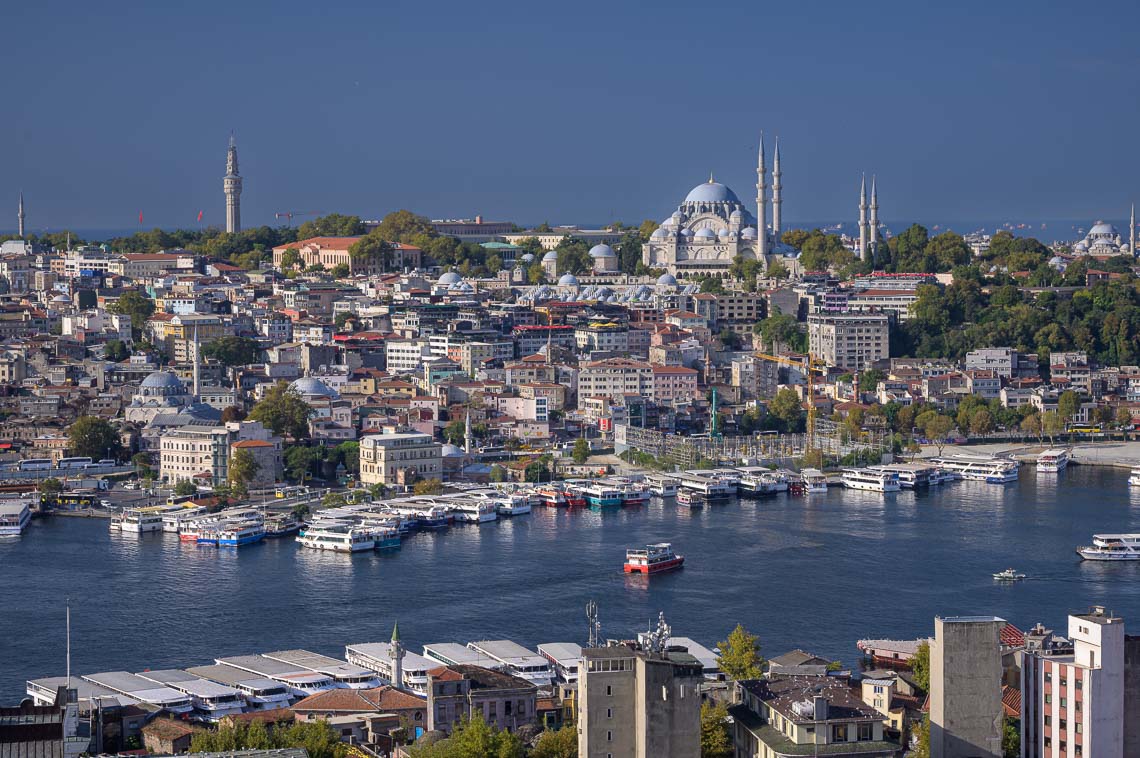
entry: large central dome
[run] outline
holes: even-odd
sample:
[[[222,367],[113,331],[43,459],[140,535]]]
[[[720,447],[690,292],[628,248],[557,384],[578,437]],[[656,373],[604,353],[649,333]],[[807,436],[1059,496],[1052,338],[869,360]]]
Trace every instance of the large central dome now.
[[[739,199],[731,189],[725,185],[711,180],[696,186],[686,195],[685,202],[721,202],[740,203]]]

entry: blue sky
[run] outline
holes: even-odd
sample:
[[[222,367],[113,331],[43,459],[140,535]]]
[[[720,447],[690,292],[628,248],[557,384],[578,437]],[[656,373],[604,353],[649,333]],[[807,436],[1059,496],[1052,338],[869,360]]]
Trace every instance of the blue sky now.
[[[202,209],[207,223],[222,223],[225,145],[231,128],[237,135],[245,184],[243,214],[246,225],[272,223],[274,211],[342,211],[375,218],[402,206],[427,215],[558,222],[661,219],[711,170],[752,204],[758,132],[781,136],[787,220],[853,219],[860,172],[877,173],[884,219],[1124,218],[1140,168],[1133,144],[1140,104],[1140,55],[1136,41],[1140,10],[1130,3],[1099,3],[1094,15],[1081,3],[620,2],[291,2],[100,3],[42,0],[0,8],[8,62],[1,75],[8,105],[0,122],[0,208],[24,190],[32,228],[124,228],[143,210],[147,226],[188,226]]]

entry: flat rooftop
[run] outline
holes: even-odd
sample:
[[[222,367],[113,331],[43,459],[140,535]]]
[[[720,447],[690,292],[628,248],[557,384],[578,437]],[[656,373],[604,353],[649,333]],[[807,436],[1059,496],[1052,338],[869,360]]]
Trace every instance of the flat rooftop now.
[[[335,678],[352,677],[366,677],[375,673],[370,670],[356,665],[350,664],[342,660],[300,649],[262,653],[263,657],[289,664],[296,665],[306,669],[331,676]]]
[[[265,690],[279,690],[283,688],[282,683],[267,678],[259,677],[248,672],[225,665],[215,664],[189,668],[185,670],[187,674],[192,675],[227,685],[243,687],[254,691]]]
[[[187,695],[182,692],[135,675],[125,671],[114,671],[85,675],[81,678],[119,693],[124,694],[143,702],[160,705],[173,702],[182,702],[187,700]]]
[[[538,645],[538,652],[542,655],[546,656],[562,665],[575,665],[582,659],[582,647],[576,643],[545,643]]]
[[[79,701],[96,699],[117,701],[120,706],[137,705],[139,701],[128,696],[120,694],[100,685],[72,676],[70,683],[71,688],[76,689]],[[68,680],[66,676],[47,677],[30,680],[27,682],[29,693],[34,687],[43,690],[54,691],[59,687],[68,685]]]
[[[472,665],[488,667],[500,666],[500,662],[483,653],[476,651],[458,643],[432,643],[423,646],[424,657],[450,665]]]
[[[517,666],[548,666],[548,661],[532,651],[510,640],[482,640],[469,643],[468,648],[484,654],[502,663]]]
[[[197,697],[206,698],[231,697],[240,695],[240,691],[233,687],[191,675],[184,671],[178,670],[158,670],[160,671],[141,672],[138,676],[160,684],[167,685],[174,689]]]
[[[351,652],[357,655],[385,662],[390,662],[389,651],[392,643],[386,642],[366,643],[346,645],[346,653]],[[404,672],[417,671],[425,672],[430,669],[438,667],[439,661],[430,659],[409,651],[404,653],[403,666]]]

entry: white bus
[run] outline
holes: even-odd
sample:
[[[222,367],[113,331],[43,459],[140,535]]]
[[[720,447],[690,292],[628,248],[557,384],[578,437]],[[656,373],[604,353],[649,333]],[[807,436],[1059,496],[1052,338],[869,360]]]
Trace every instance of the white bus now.
[[[38,471],[49,470],[53,467],[51,459],[44,459],[28,459],[20,461],[16,470],[23,471]]]
[[[61,470],[74,469],[84,469],[92,463],[91,457],[73,457],[69,458],[62,458],[56,466]]]

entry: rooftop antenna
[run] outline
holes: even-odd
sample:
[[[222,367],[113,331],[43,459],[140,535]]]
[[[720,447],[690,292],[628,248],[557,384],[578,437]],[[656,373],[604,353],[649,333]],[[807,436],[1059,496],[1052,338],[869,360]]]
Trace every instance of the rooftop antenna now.
[[[588,644],[588,648],[595,648],[599,646],[600,634],[600,623],[598,619],[597,605],[595,600],[589,600],[586,605],[586,616],[588,620],[589,637]]]

